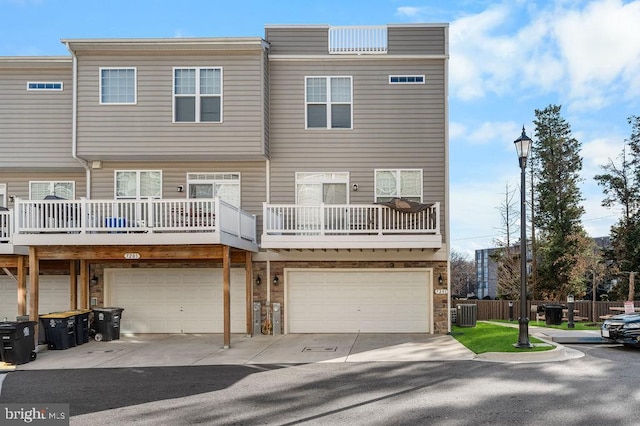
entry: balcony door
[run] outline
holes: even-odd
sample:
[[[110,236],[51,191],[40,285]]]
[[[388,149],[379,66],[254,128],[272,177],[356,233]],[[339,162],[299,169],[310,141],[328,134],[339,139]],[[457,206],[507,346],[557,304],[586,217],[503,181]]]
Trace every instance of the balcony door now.
[[[330,207],[334,205],[348,205],[348,194],[349,172],[334,173],[316,172],[306,173],[296,173],[296,204],[302,206],[309,206],[309,209],[298,209],[297,218],[298,225],[304,229],[317,230],[323,228],[327,231],[346,229],[348,215],[346,209],[341,207]],[[322,217],[324,217],[324,226],[322,227]],[[321,205],[325,205],[322,212]]]
[[[0,183],[0,207],[7,207],[7,188],[6,184]]]

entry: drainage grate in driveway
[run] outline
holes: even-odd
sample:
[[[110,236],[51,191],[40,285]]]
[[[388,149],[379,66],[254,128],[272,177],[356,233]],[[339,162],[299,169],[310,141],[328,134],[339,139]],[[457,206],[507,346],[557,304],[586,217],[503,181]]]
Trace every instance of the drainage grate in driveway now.
[[[109,353],[115,353],[120,351],[123,349],[110,349],[106,350],[98,350],[85,352],[88,354],[92,354]]]
[[[306,347],[301,351],[304,352],[335,352],[337,351],[337,347]]]

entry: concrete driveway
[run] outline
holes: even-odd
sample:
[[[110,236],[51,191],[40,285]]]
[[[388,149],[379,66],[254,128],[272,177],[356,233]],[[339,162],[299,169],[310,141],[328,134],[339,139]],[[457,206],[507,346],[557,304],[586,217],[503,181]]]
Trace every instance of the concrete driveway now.
[[[298,364],[324,362],[422,361],[474,360],[475,355],[449,335],[407,334],[297,334],[249,337],[242,335],[233,335],[230,349],[223,349],[223,336],[219,334],[146,334],[123,336],[118,340],[98,342],[93,341],[65,350],[46,350],[39,352],[35,361],[17,366],[17,370],[133,367],[244,364]]]

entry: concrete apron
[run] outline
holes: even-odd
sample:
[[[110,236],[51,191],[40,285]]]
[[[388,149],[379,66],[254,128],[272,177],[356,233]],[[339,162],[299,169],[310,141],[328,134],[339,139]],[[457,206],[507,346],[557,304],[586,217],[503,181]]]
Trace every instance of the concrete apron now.
[[[555,347],[551,351],[519,353],[489,353],[476,355],[449,335],[407,334],[297,334],[249,337],[244,335],[232,335],[231,348],[223,349],[223,336],[219,334],[157,334],[123,335],[119,340],[96,342],[92,340],[88,343],[64,350],[47,350],[45,346],[41,346],[36,360],[23,365],[0,367],[0,371],[52,369],[107,368],[207,365],[295,364],[341,362],[411,362],[472,360],[498,362],[522,363],[563,361],[584,356],[582,352],[562,346],[556,334],[531,333]]]
[[[118,340],[98,342],[93,341],[65,350],[44,350],[39,352],[36,361],[14,367],[19,370],[93,368],[149,367],[161,366],[272,364],[298,364],[322,362],[431,361],[472,360],[476,355],[448,335],[408,334],[297,334],[249,337],[242,335],[232,335],[231,348],[223,349],[223,336],[219,334],[143,334],[139,335],[124,335]]]

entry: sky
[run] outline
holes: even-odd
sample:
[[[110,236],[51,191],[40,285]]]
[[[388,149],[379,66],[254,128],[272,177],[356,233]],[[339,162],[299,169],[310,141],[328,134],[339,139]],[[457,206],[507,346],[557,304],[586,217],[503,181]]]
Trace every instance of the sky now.
[[[30,56],[69,55],[59,39],[80,38],[204,37],[264,36],[264,26],[270,24],[378,25],[404,23],[449,23],[450,47],[449,75],[450,213],[451,249],[473,258],[474,250],[492,247],[503,234],[499,207],[504,203],[506,187],[519,191],[520,170],[513,142],[525,127],[528,135],[535,139],[533,123],[536,109],[543,109],[552,104],[563,106],[561,114],[571,126],[572,134],[582,145],[583,166],[581,187],[584,207],[583,225],[591,237],[605,236],[619,217],[619,210],[602,208],[603,193],[592,177],[602,172],[601,166],[617,158],[631,132],[627,118],[640,112],[640,1],[606,0],[529,0],[483,1],[461,0],[325,0],[321,2],[246,0],[227,2],[211,0],[108,0],[0,0],[0,56]]]

